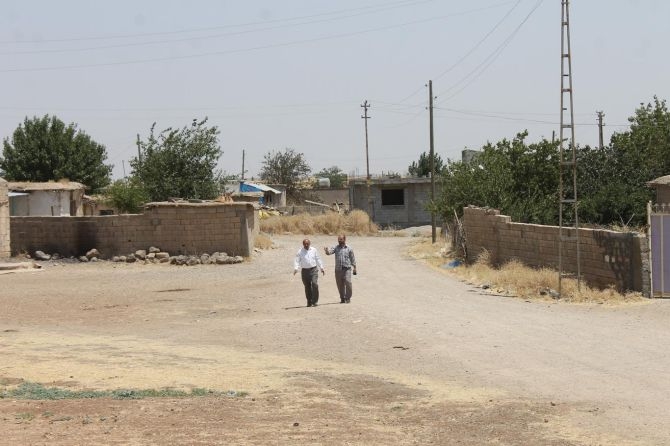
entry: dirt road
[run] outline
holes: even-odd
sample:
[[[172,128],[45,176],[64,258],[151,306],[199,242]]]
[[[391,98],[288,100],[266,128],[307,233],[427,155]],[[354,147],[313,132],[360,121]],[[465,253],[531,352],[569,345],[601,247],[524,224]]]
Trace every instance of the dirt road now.
[[[307,309],[299,277],[291,276],[291,262],[302,236],[275,236],[276,249],[265,251],[244,264],[190,267],[104,263],[49,266],[38,272],[0,275],[0,391],[24,380],[71,389],[209,389],[224,393],[185,398],[24,400],[0,398],[0,444],[349,444],[664,445],[670,440],[670,354],[670,302],[662,301],[619,307],[572,305],[489,296],[403,254],[411,238],[348,237],[359,261],[352,304],[339,304],[333,276],[333,257],[325,257],[327,276],[320,279],[321,306]],[[316,248],[335,243],[335,237],[311,237]]]

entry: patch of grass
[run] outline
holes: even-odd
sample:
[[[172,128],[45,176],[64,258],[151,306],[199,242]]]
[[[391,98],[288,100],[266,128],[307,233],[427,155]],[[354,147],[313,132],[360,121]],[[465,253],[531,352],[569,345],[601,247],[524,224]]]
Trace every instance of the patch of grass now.
[[[446,269],[441,266],[455,259],[451,255],[448,243],[442,238],[438,243],[432,244],[430,239],[421,239],[410,245],[408,253],[411,257],[424,260],[430,265],[445,273],[453,275],[468,283],[478,286],[485,286],[490,293],[526,299],[552,300],[550,290],[558,290],[558,272],[549,268],[531,268],[518,261],[510,261],[499,267],[495,267],[491,265],[490,257],[487,252],[483,252],[475,263],[470,265],[463,265],[450,269]],[[640,293],[619,293],[612,287],[602,290],[590,287],[582,282],[579,290],[575,279],[563,279],[561,301],[577,303],[588,303],[617,304],[647,301]]]
[[[15,415],[15,419],[25,421],[30,421],[34,419],[34,415],[33,414],[28,412],[23,412],[25,413],[19,413]]]
[[[75,391],[54,387],[46,387],[39,383],[27,382],[23,382],[16,387],[3,390],[0,394],[0,398],[11,398],[31,400],[48,400],[71,399],[83,399],[109,396],[105,392],[93,391]]]
[[[203,388],[195,388],[189,391],[180,390],[168,388],[156,389],[118,389],[110,391],[95,391],[87,390],[75,391],[54,387],[46,387],[39,383],[27,382],[23,382],[14,388],[4,389],[0,390],[0,399],[9,398],[28,400],[50,400],[103,398],[107,397],[117,399],[171,398],[178,398],[212,396],[244,397],[249,395],[245,392],[230,391],[224,392],[220,392]]]
[[[340,233],[362,235],[367,235],[376,234],[379,230],[378,226],[371,221],[367,213],[360,210],[354,210],[347,214],[329,213],[317,215],[303,214],[288,216],[284,215],[280,216],[273,216],[267,219],[260,220],[260,230],[269,234],[285,234],[285,233],[310,235],[319,234],[335,235]]]

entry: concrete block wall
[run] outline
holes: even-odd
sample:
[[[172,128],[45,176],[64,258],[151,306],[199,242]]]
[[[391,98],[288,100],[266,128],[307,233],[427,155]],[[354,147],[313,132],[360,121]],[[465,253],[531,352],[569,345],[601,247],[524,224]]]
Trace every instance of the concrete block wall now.
[[[8,184],[4,179],[0,178],[0,258],[6,258],[10,256],[10,216],[8,192]]]
[[[393,226],[404,227],[431,224],[431,213],[425,209],[430,200],[430,183],[424,182],[400,182],[389,183],[371,184],[370,191],[374,208],[373,217],[374,222],[382,226]],[[363,184],[356,184],[351,187],[351,209],[361,209],[368,212],[369,208],[367,193],[367,186]],[[402,189],[404,194],[404,205],[382,206],[382,189]]]
[[[253,249],[254,240],[259,231],[258,214],[252,204],[246,203],[151,203],[143,214],[127,215],[72,217],[11,217],[11,252],[16,255],[22,252],[33,253],[37,250],[69,256],[78,256],[93,248],[98,249],[104,258],[126,254],[154,246],[173,255],[211,253],[217,251],[233,255],[250,256]]]
[[[465,230],[468,262],[475,261],[477,257],[484,249],[489,252],[491,260],[494,264],[501,265],[515,258],[528,266],[558,268],[559,258],[559,228],[555,226],[547,226],[512,222],[510,217],[502,215],[497,210],[469,207],[464,209],[463,225]],[[579,229],[581,270],[585,282],[594,287],[603,288],[613,286],[620,291],[639,291],[646,295],[650,293],[648,242],[645,235],[634,233],[623,233],[607,230]],[[567,241],[564,245],[563,260],[563,269],[567,272],[576,272],[576,244]],[[564,236],[574,236],[574,229],[568,230],[564,229]]]

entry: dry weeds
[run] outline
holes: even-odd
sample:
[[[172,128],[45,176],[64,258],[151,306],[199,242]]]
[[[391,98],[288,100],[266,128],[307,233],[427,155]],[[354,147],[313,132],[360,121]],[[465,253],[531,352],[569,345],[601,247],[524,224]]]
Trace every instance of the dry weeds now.
[[[474,264],[445,268],[448,263],[455,260],[450,251],[448,242],[443,239],[434,244],[428,239],[422,238],[411,245],[408,254],[414,258],[422,259],[435,268],[447,274],[453,275],[466,282],[483,288],[494,294],[527,299],[537,299],[548,300],[557,299],[558,279],[558,272],[549,268],[538,269],[529,267],[518,261],[510,261],[500,267],[493,267],[487,252],[482,253]],[[620,293],[612,287],[602,290],[589,287],[582,282],[579,290],[575,279],[563,279],[560,300],[575,303],[621,304],[647,301],[640,293]]]
[[[265,250],[272,248],[273,244],[273,243],[272,239],[266,234],[264,233],[260,233],[255,237],[254,242],[254,247],[260,249],[267,249]]]
[[[379,230],[378,226],[370,221],[368,214],[360,210],[354,210],[345,215],[332,212],[319,215],[302,214],[289,216],[272,216],[269,218],[261,220],[260,227],[261,231],[270,234],[300,234],[309,235],[318,234],[333,235],[341,233],[361,235],[372,235],[377,234]]]

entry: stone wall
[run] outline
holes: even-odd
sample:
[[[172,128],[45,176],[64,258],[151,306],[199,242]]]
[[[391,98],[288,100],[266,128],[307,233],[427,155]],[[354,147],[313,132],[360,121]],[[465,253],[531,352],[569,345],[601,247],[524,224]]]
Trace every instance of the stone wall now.
[[[23,252],[32,253],[39,250],[49,253],[58,253],[63,256],[81,256],[94,247],[99,250],[103,258],[110,258],[115,255],[123,255],[154,246],[173,255],[211,253],[217,251],[231,255],[250,256],[253,250],[254,239],[259,230],[258,214],[253,205],[248,203],[151,203],[143,214],[76,217],[11,217],[11,252],[15,255]]]
[[[8,187],[7,183],[4,179],[0,178],[0,258],[5,258],[10,256],[10,216],[8,192]]]
[[[468,261],[473,262],[484,249],[488,251],[492,262],[498,266],[514,258],[529,266],[558,268],[559,258],[559,228],[555,226],[513,223],[510,217],[501,215],[495,210],[469,207],[464,209],[463,225],[465,230]],[[648,296],[650,292],[648,242],[646,236],[635,233],[624,233],[606,230],[579,229],[581,269],[582,276],[588,285],[603,288],[612,286],[621,291],[639,291]],[[565,242],[564,246],[563,259],[563,271],[568,272],[576,272],[576,247],[574,242]],[[575,229],[564,229],[564,236],[574,236]]]

